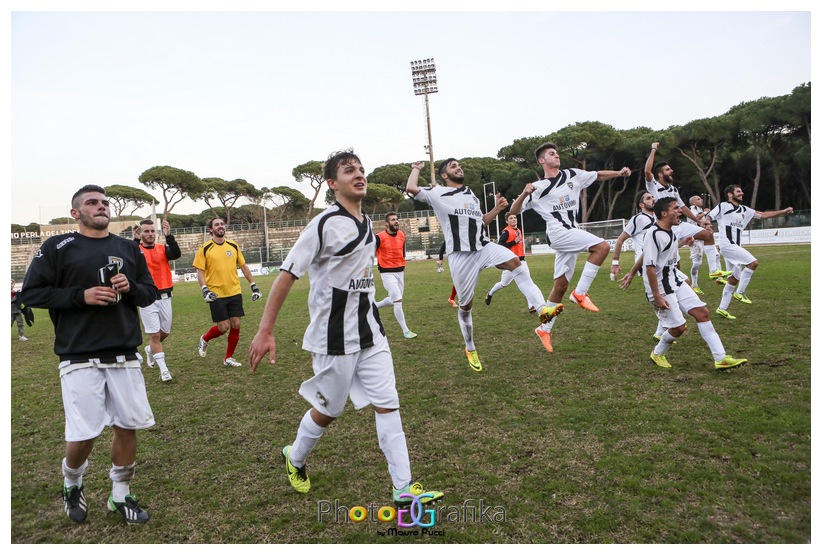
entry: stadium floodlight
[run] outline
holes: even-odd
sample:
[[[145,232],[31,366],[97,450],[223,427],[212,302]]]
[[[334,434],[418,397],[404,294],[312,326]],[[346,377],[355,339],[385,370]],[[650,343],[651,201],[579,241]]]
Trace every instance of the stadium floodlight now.
[[[428,143],[425,147],[425,151],[429,156],[431,176],[431,186],[436,185],[435,176],[434,161],[428,95],[438,92],[435,62],[433,58],[411,61],[412,80],[414,89],[414,94],[418,96],[422,94],[425,98],[425,110],[427,130]]]

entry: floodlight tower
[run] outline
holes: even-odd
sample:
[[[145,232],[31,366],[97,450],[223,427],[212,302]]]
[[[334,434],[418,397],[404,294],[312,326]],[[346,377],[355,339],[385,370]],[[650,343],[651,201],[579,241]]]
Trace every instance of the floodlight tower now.
[[[429,110],[428,95],[438,92],[436,76],[436,69],[433,57],[428,59],[413,61],[411,63],[412,76],[415,96],[424,95],[425,99],[425,109],[428,140],[428,144],[424,146],[430,158],[431,179],[430,186],[436,185],[435,177],[434,160],[431,132],[430,114]]]

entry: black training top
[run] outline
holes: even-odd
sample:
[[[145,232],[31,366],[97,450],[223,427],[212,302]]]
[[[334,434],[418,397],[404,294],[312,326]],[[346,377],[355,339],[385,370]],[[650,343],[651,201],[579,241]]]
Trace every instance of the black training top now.
[[[47,308],[55,329],[54,352],[63,360],[112,357],[119,355],[134,355],[142,341],[142,334],[137,307],[145,307],[155,302],[157,291],[143,255],[138,245],[130,240],[111,234],[104,238],[90,238],[75,232],[47,239],[35,255],[25,276],[22,295],[24,304],[37,308]],[[84,290],[99,285],[99,269],[111,263],[119,264],[119,271],[129,279],[130,289],[116,304],[106,306],[86,305],[84,299]]]

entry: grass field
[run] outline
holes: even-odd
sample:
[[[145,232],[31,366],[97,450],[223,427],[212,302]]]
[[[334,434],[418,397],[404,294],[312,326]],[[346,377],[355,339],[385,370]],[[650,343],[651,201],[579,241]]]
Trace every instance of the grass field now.
[[[300,382],[311,375],[310,356],[299,348],[307,320],[307,280],[298,280],[278,320],[278,364],[250,373],[246,354],[265,302],[247,303],[237,356],[244,368],[223,368],[224,337],[213,341],[206,359],[196,356],[197,339],[211,324],[196,283],[175,286],[173,333],[164,344],[174,381],[162,384],[155,369],[144,369],[157,426],[139,433],[138,469],[132,488],[152,516],[145,527],[126,527],[119,517],[106,516],[111,431],[104,432],[93,453],[85,479],[90,521],[74,526],[62,513],[60,461],[63,455],[63,416],[52,328],[46,313],[38,310],[26,343],[18,342],[12,328],[11,401],[11,542],[16,543],[381,543],[385,544],[482,543],[806,543],[811,541],[811,434],[810,245],[750,248],[761,263],[747,292],[754,305],[731,304],[736,321],[712,318],[728,352],[751,362],[729,373],[718,373],[694,323],[667,355],[674,369],[659,369],[649,359],[656,320],[637,282],[625,293],[609,280],[605,266],[590,291],[601,312],[594,315],[569,304],[554,329],[555,354],[546,354],[533,330],[537,323],[514,284],[497,294],[489,307],[481,300],[500,272],[486,269],[480,279],[474,309],[475,341],[486,371],[477,375],[467,367],[455,309],[445,303],[451,287],[449,273],[436,274],[434,261],[410,263],[406,271],[405,314],[416,339],[404,340],[391,310],[381,312],[393,352],[404,425],[415,477],[446,494],[435,535],[395,536],[396,523],[346,522],[342,512],[318,518],[322,507],[381,506],[390,502],[390,479],[375,435],[373,411],[348,409],[330,428],[307,462],[312,491],[303,496],[290,489],[278,451],[291,440],[308,405],[297,393]],[[547,295],[554,257],[529,256],[532,276]],[[700,281],[712,315],[722,290],[707,279],[706,264]],[[267,297],[273,277],[257,279]],[[691,265],[683,249],[683,270]],[[379,281],[377,298],[385,296]]]

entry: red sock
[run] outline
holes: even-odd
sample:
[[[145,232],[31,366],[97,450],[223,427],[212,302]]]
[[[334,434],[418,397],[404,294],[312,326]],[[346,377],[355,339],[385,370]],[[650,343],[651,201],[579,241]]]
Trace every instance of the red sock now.
[[[455,288],[456,287],[452,286],[452,290],[449,300],[454,300],[456,296],[457,293]]]
[[[209,329],[207,333],[203,335],[203,339],[207,342],[222,335],[222,334],[219,330],[219,329],[216,325]]]
[[[231,328],[229,332],[228,337],[227,348],[225,357],[226,359],[232,357],[238,343],[240,335],[240,328]]]

